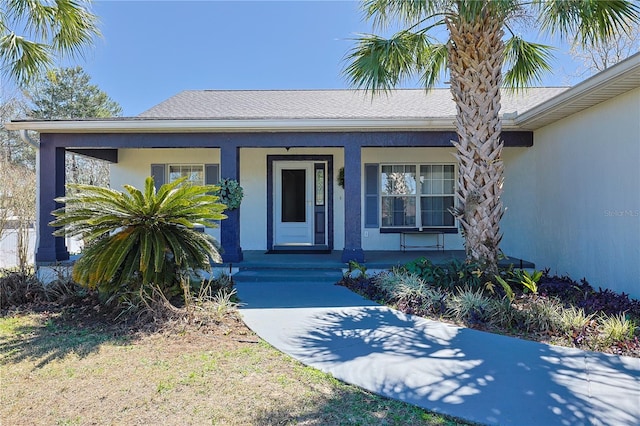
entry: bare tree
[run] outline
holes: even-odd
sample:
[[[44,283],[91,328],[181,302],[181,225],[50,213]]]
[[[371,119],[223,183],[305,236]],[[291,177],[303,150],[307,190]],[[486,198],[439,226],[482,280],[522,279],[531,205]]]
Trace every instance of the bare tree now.
[[[0,187],[0,239],[2,239],[5,228],[6,229],[8,220],[10,216],[9,204],[8,185],[10,180],[9,171],[9,163],[1,157],[0,159],[0,182],[4,183]]]
[[[9,229],[9,223],[16,234],[17,239],[16,250],[18,257],[18,267],[24,271],[28,267],[29,241],[30,234],[35,222],[36,208],[35,202],[36,198],[36,177],[34,171],[23,165],[14,164],[4,161],[0,161],[0,180],[2,184],[0,188],[0,236]]]
[[[629,21],[626,33],[622,31],[617,37],[597,42],[588,48],[575,44],[570,48],[570,54],[580,65],[574,77],[583,78],[588,75],[592,75],[602,71],[636,53],[640,51],[640,23],[636,23]]]
[[[35,223],[36,209],[35,201],[36,199],[36,177],[34,172],[24,167],[18,166],[14,166],[13,181],[16,187],[14,191],[12,207],[16,221],[17,245],[18,265],[21,271],[25,271],[29,264],[29,252],[33,248],[29,246],[30,236]]]
[[[25,117],[27,108],[23,100],[18,96],[9,96],[0,100],[0,160],[11,163],[24,165],[35,170],[35,150],[30,146],[21,141],[17,132],[7,130],[3,124],[18,117]]]

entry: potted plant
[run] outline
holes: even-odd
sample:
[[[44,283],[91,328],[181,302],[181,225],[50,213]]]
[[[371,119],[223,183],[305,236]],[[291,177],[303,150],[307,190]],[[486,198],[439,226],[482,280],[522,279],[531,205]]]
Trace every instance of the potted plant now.
[[[236,209],[240,206],[243,196],[243,189],[240,185],[239,182],[233,179],[222,179],[217,185],[219,188],[215,195],[219,197],[221,203],[226,205],[228,210],[232,210]]]

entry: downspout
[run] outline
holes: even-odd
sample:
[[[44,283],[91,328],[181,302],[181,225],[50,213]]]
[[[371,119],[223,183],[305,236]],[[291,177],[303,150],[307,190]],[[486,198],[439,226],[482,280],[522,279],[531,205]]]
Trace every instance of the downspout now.
[[[38,150],[40,146],[38,142],[33,140],[29,135],[27,130],[25,129],[20,129],[19,132],[20,138],[26,143]]]
[[[32,139],[29,135],[26,129],[19,129],[19,135],[23,142],[31,146],[35,149],[36,153],[36,208],[35,227],[36,235],[34,251],[34,264],[38,265],[37,264],[35,259],[37,250],[39,246],[40,234],[39,230],[40,204],[40,143]]]

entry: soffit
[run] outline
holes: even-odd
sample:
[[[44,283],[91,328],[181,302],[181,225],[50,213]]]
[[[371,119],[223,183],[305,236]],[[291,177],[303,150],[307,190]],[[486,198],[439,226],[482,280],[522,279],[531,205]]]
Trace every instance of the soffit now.
[[[546,101],[515,117],[515,124],[523,130],[535,130],[597,105],[613,98],[640,87],[640,52],[627,59],[582,82],[568,90]]]

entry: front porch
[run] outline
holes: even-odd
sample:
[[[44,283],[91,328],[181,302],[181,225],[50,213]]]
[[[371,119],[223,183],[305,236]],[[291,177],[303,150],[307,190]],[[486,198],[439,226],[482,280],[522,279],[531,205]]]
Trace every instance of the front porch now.
[[[231,263],[225,263],[223,267],[232,268],[237,268],[241,270],[258,269],[330,269],[339,270],[349,267],[342,259],[342,251],[336,250],[326,254],[274,254],[259,250],[248,250],[243,252],[244,258],[241,262]],[[430,260],[435,264],[445,264],[453,260],[465,261],[465,252],[461,250],[447,250],[443,251],[427,250],[419,251],[364,251],[364,260],[363,265],[370,270],[390,269],[395,266],[402,265],[418,258],[424,257]],[[500,266],[505,267],[512,264],[517,268],[532,269],[536,266],[532,262],[512,257],[499,261]]]
[[[243,271],[276,270],[321,271],[325,274],[335,275],[348,268],[348,263],[342,261],[342,250],[334,250],[329,253],[310,253],[300,254],[296,253],[280,254],[268,253],[263,250],[248,250],[243,252],[244,256],[243,260],[238,262],[228,262],[213,265],[217,273],[233,274]],[[453,260],[464,261],[466,256],[463,250],[447,250],[443,251],[429,250],[413,251],[364,251],[365,260],[362,264],[370,271],[388,270],[396,266],[402,265],[421,257],[425,257],[438,265],[443,265]],[[37,273],[38,278],[46,284],[62,277],[70,277],[73,265],[80,255],[75,254],[68,260],[42,264],[38,264]],[[534,263],[514,257],[500,260],[499,265],[505,267],[511,264],[516,268],[523,269],[535,269]],[[309,280],[313,280],[315,276],[309,275]]]

